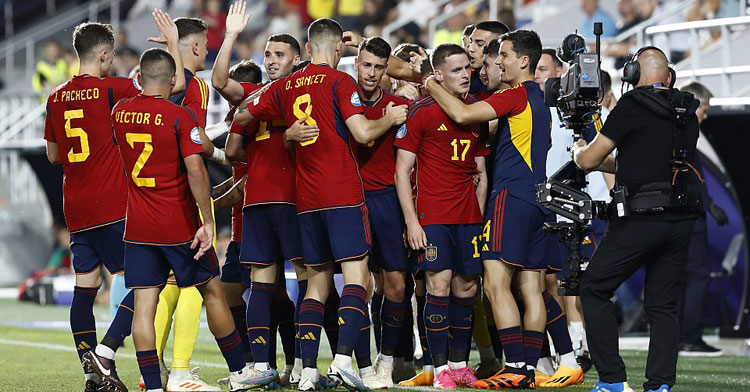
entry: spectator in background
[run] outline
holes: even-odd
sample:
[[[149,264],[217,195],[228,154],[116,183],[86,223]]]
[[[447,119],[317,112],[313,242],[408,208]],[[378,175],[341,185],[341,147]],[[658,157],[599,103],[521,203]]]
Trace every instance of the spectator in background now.
[[[203,11],[199,17],[207,23],[207,60],[212,63],[215,60],[222,43],[225,30],[226,12],[223,11],[221,0],[207,0]]]
[[[717,18],[719,12],[722,6],[722,0],[699,0],[698,2],[694,3],[687,13],[686,19],[688,22],[693,21],[709,20]],[[702,48],[719,39],[721,35],[719,28],[711,30],[699,30],[698,35],[700,48]]]
[[[583,37],[589,40],[594,38],[593,29],[595,22],[601,22],[603,26],[602,38],[613,37],[617,34],[617,27],[615,21],[604,11],[599,6],[599,0],[581,0],[581,7],[585,14],[584,19],[580,25],[579,32]]]
[[[78,58],[74,51],[69,48],[63,49],[63,54],[62,56],[65,61],[67,65],[67,78],[69,79],[78,74],[80,63]]]
[[[363,23],[365,4],[365,0],[307,0],[307,10],[310,17],[314,20],[320,18],[331,18],[337,20],[344,31],[356,31],[361,34],[363,33]]]
[[[618,10],[622,18],[617,34],[623,33],[639,23],[649,19],[653,16],[659,4],[659,0],[621,0],[618,4]],[[636,40],[635,36],[623,42],[613,43],[605,46],[604,52],[607,56],[615,58],[615,67],[620,70],[630,57],[631,53],[635,53]]]
[[[42,50],[42,58],[36,65],[34,74],[32,78],[32,87],[39,96],[41,102],[45,101],[50,92],[69,78],[68,65],[62,56],[62,48],[57,41],[51,40],[44,43]]]
[[[127,47],[121,50],[116,50],[111,70],[113,76],[127,77],[132,69],[139,64],[139,52],[129,47]]]
[[[467,16],[463,13],[459,13],[452,16],[446,20],[442,27],[438,28],[435,32],[432,47],[434,48],[443,43],[454,43],[458,45],[463,45],[463,30],[468,22]],[[446,7],[445,12],[450,11]]]
[[[127,30],[122,28],[117,31],[116,37],[115,48],[116,52],[118,52],[127,50],[132,52],[139,53],[139,50],[131,45],[129,41],[129,36]]]

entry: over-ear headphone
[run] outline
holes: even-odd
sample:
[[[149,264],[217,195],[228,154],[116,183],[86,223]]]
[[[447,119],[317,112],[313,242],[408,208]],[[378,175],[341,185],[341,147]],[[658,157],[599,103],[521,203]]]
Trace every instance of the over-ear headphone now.
[[[641,48],[633,55],[631,59],[624,64],[623,73],[621,80],[634,86],[639,82],[640,76],[640,64],[638,60],[639,55],[648,50],[656,50],[663,54],[667,58],[669,70],[671,77],[669,88],[673,88],[676,81],[676,73],[672,66],[672,64],[664,52],[656,46],[646,46]]]

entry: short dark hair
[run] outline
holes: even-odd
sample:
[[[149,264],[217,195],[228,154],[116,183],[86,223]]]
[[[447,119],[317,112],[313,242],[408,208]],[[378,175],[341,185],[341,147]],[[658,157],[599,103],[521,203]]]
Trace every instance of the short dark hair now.
[[[343,30],[340,24],[335,20],[328,18],[319,18],[311,23],[308,28],[308,38],[309,42],[315,42],[322,40],[334,38],[340,39],[343,35]]]
[[[513,49],[517,55],[529,57],[531,74],[534,74],[535,71],[542,52],[542,46],[540,38],[536,32],[529,30],[516,30],[514,31],[503,34],[500,39],[502,41],[510,41],[513,45]]]
[[[152,48],[143,52],[140,58],[141,79],[143,84],[152,83],[158,83],[162,84],[170,82],[176,71],[176,65],[174,59],[166,50],[158,48]]]
[[[553,62],[556,67],[562,67],[563,65],[562,61],[561,61],[557,55],[557,51],[555,49],[549,48],[544,48],[541,53],[549,55],[551,57]]]
[[[607,92],[611,90],[612,84],[612,80],[610,74],[606,71],[605,70],[601,70],[601,75],[600,73],[601,79],[602,91],[606,93]]]
[[[301,48],[299,42],[292,36],[289,34],[283,33],[281,34],[276,34],[272,35],[268,38],[268,42],[277,42],[284,43],[288,44],[291,48],[294,55],[301,55]]]
[[[207,24],[202,20],[198,18],[180,17],[174,20],[178,30],[178,37],[180,41],[185,38],[194,34],[199,34],[203,33],[207,31]]]
[[[96,50],[102,46],[105,46],[114,48],[114,37],[113,30],[111,25],[94,22],[86,22],[78,25],[74,30],[72,36],[73,45],[80,60],[84,62],[92,60],[96,54]]]
[[[500,46],[500,41],[496,39],[493,39],[486,45],[482,48],[483,55],[488,55],[493,58],[497,58],[499,50]]]
[[[444,43],[437,46],[434,50],[431,57],[431,61],[433,69],[437,69],[444,64],[447,57],[458,54],[462,54],[469,57],[464,48],[454,43]]]
[[[691,81],[686,84],[681,86],[679,90],[691,93],[694,97],[700,101],[700,104],[708,104],[713,95],[708,88],[704,85],[695,81]]]
[[[247,59],[248,60],[243,60],[239,63],[231,67],[229,71],[229,78],[238,82],[248,82],[258,84],[262,82],[262,72],[259,66],[254,61]]]
[[[393,52],[393,56],[403,61],[408,62],[410,61],[410,53],[413,52],[418,53],[421,48],[419,45],[411,43],[401,43],[395,48]]]
[[[474,24],[470,24],[466,26],[465,27],[463,30],[462,35],[464,37],[468,36],[472,34],[476,27]]]
[[[479,30],[488,31],[499,36],[506,33],[510,31],[508,27],[504,23],[497,21],[483,21],[475,25],[475,30]]]
[[[380,37],[375,37],[367,38],[360,43],[358,50],[359,54],[363,50],[365,50],[380,58],[388,59],[390,55],[391,51],[391,47],[385,40]]]

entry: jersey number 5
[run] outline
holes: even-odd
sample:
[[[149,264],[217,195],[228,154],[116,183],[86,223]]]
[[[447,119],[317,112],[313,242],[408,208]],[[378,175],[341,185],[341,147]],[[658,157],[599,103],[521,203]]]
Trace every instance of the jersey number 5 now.
[[[152,140],[152,135],[144,133],[126,133],[126,140],[131,148],[135,149],[135,143],[144,143],[144,147],[135,164],[131,172],[132,178],[135,184],[140,187],[155,187],[155,178],[141,178],[139,175],[153,151]]]
[[[297,97],[293,104],[293,112],[295,116],[299,119],[305,119],[304,124],[310,126],[317,126],[316,120],[311,117],[312,109],[311,97],[309,93],[307,93]],[[316,142],[319,136],[315,136],[314,138],[308,141],[304,142],[300,142],[300,146],[306,146],[312,144]],[[307,104],[304,110],[301,109],[302,104]]]
[[[74,148],[71,147],[68,153],[68,161],[71,163],[83,162],[89,157],[90,152],[87,133],[81,128],[75,127],[76,128],[71,127],[71,120],[84,118],[83,109],[77,109],[75,110],[68,110],[64,112],[65,126],[64,126],[66,135],[68,138],[72,138],[76,137],[80,139],[81,152],[77,153],[74,152]]]

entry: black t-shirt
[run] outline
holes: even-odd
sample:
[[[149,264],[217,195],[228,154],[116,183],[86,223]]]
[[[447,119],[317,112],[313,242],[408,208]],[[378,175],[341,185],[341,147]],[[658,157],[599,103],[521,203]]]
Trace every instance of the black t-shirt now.
[[[673,129],[671,117],[660,117],[636,101],[631,93],[625,93],[608,117],[600,133],[613,140],[617,147],[617,153],[616,157],[617,167],[615,175],[617,184],[626,186],[629,195],[634,195],[643,184],[659,182],[672,182],[672,176],[671,164],[673,141]],[[696,116],[692,116],[688,121],[684,142],[684,146],[687,150],[688,161],[695,162],[696,146],[698,135],[698,125]],[[674,218],[673,214],[658,214],[666,218]]]

